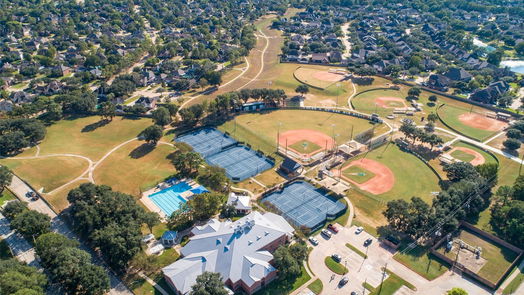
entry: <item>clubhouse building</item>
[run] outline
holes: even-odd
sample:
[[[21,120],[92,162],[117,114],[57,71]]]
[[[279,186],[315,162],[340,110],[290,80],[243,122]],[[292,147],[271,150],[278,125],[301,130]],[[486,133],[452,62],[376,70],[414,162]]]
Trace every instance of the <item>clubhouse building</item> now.
[[[234,291],[242,290],[248,294],[252,294],[262,288],[276,277],[277,271],[271,264],[273,257],[272,253],[281,245],[285,243],[293,236],[294,228],[282,217],[272,213],[262,213],[255,211],[235,222],[229,221],[221,222],[217,219],[213,219],[203,226],[196,226],[191,232],[192,236],[188,244],[181,249],[181,259],[162,269],[164,275],[167,281],[177,294],[188,294],[199,275],[205,272],[215,272],[220,274],[226,286]]]

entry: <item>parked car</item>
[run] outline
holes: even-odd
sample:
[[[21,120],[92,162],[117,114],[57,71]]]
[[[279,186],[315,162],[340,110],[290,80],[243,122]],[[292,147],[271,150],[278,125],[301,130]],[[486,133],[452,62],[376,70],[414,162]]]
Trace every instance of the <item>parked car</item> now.
[[[358,295],[358,293],[354,291],[352,291],[350,295]]]
[[[312,237],[310,237],[309,240],[312,245],[316,246],[320,243],[319,242],[316,238]]]
[[[341,256],[338,254],[332,254],[332,256],[331,256],[334,261],[339,262],[342,260]]]
[[[339,231],[339,230],[335,225],[331,224],[329,224],[327,228],[334,232],[334,233],[338,233]]]
[[[347,276],[344,276],[339,282],[339,286],[343,286],[348,283],[349,279]]]
[[[330,239],[332,235],[328,230],[324,229],[321,231],[321,234],[325,236],[325,237],[329,239],[329,237]]]
[[[26,197],[33,201],[39,200],[38,199],[38,195],[33,191],[29,191],[26,193]]]
[[[355,234],[359,234],[363,231],[363,227],[357,227],[356,232],[355,230]]]
[[[365,240],[364,245],[364,246],[368,246],[372,243],[372,239],[370,238],[369,238]]]

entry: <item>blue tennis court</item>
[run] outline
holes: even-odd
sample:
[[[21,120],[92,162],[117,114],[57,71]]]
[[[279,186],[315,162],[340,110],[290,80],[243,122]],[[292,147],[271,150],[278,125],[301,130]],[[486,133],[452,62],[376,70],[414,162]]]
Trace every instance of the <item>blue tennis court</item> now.
[[[221,152],[210,156],[206,159],[209,164],[225,168],[227,176],[233,180],[243,180],[256,175],[272,167],[273,163],[263,156],[256,153],[256,152],[245,146],[237,145]]]
[[[194,150],[202,155],[208,164],[224,168],[228,177],[234,181],[241,181],[258,174],[273,167],[274,163],[269,159],[246,146],[240,144],[232,138],[213,128],[205,128],[193,132],[182,135],[175,139],[178,142],[183,142],[193,147]]]
[[[304,181],[297,181],[285,186],[281,191],[276,191],[265,196],[263,200],[268,202],[276,207],[286,218],[299,227],[304,226],[312,230],[316,230],[321,227],[328,219],[331,220],[343,214],[346,209],[346,205],[330,196],[323,189],[318,189],[309,183]]]
[[[237,143],[235,140],[223,133],[215,129],[211,128],[205,128],[189,133],[183,135],[175,139],[178,142],[183,142],[191,146],[194,150],[194,151],[199,153],[204,157],[217,153],[224,149]]]

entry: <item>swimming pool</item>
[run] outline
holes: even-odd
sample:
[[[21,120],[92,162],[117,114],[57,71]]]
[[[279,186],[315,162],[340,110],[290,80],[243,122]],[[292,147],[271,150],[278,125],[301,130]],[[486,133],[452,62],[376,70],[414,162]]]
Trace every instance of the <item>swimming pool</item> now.
[[[172,186],[148,196],[153,202],[157,206],[169,217],[172,213],[180,208],[182,204],[188,201],[182,197],[181,194],[188,191],[194,191],[195,189],[191,185],[184,181],[182,181]],[[197,187],[199,192],[208,192],[205,188],[201,186]]]

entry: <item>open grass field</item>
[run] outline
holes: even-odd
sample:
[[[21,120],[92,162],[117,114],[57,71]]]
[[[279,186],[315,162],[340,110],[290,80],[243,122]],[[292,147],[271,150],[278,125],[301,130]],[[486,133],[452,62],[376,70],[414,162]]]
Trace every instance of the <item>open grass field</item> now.
[[[302,140],[300,141],[295,143],[291,145],[289,145],[289,148],[304,154],[309,154],[318,150],[322,149],[322,147],[314,143],[307,140]]]
[[[459,141],[452,145],[455,147],[462,147],[473,150],[474,151],[480,154],[485,159],[485,163],[497,163],[497,162],[496,158],[487,152],[476,146],[471,144],[466,143],[466,142]],[[466,157],[470,158],[473,156],[469,154],[465,154],[467,155]]]
[[[494,135],[503,128],[505,124],[503,122],[493,119],[485,117],[486,110],[479,107],[473,107],[472,105],[467,108],[446,104],[440,107],[439,107],[437,112],[440,118],[444,123],[457,132],[477,140],[483,141]],[[475,118],[471,119],[479,124],[478,126],[464,121],[469,116],[475,116]],[[483,128],[482,124],[489,125],[489,128]]]
[[[351,125],[354,129],[352,134],[357,134],[369,129],[373,126],[370,122],[366,120],[339,114],[317,111],[295,110],[278,110],[269,112],[244,114],[236,117],[234,120],[229,121],[218,127],[219,130],[229,132],[235,139],[249,143],[254,149],[258,149],[269,155],[274,155],[276,151],[276,144],[278,131],[282,132],[299,129],[309,129],[321,132],[330,136],[335,135],[335,139],[338,144],[346,142],[350,139],[351,133]],[[385,132],[387,127],[383,124],[376,128],[376,132]]]
[[[92,116],[90,117],[74,118],[62,120],[55,124],[47,128],[47,135],[40,145],[41,155],[65,153],[81,155],[88,157],[94,161],[98,160],[106,153],[119,144],[135,137],[148,126],[152,125],[152,120],[143,118],[141,119],[131,119],[123,117],[115,117],[112,121],[107,124],[100,123],[100,116]]]
[[[388,167],[393,173],[395,178],[395,182],[392,189],[385,193],[378,195],[373,195],[364,193],[364,195],[385,203],[390,200],[401,199],[409,200],[412,196],[417,196],[430,203],[433,197],[432,193],[440,190],[438,183],[438,178],[431,169],[424,164],[420,159],[409,153],[401,151],[397,146],[393,144],[384,145],[366,154],[354,158],[341,166],[343,167],[349,163],[360,159],[365,156],[368,159],[376,161]]]
[[[51,194],[44,194],[43,196],[52,206],[55,211],[60,212],[68,207],[69,205],[67,198],[69,191],[79,186],[84,183],[86,183],[89,181],[82,179],[71,183],[55,191]]]
[[[16,158],[0,160],[0,164],[5,165],[15,172],[18,176],[27,181],[37,190],[41,189],[45,192],[49,192],[63,185],[81,175],[88,167],[88,162],[82,158],[57,156],[58,157],[52,157],[29,159],[17,160]]]
[[[481,267],[477,274],[494,283],[496,283],[515,259],[517,258],[517,253],[496,244],[466,229],[462,229],[457,237],[472,247],[482,247],[482,252],[481,257],[487,261]],[[442,247],[437,250],[451,259],[455,259],[456,255],[456,249],[449,252],[445,252],[445,248]]]
[[[470,162],[475,158],[474,156],[468,153],[464,152],[460,150],[456,150],[451,153],[451,154],[453,157],[461,161],[469,163]]]
[[[433,280],[443,274],[448,270],[447,266],[443,264],[433,256],[430,254],[428,247],[424,247],[418,246],[406,253],[400,253],[400,251],[404,249],[406,245],[401,245],[398,254],[394,255],[394,259],[398,261],[407,267],[429,280]]]
[[[374,177],[376,175],[371,172],[361,167],[357,166],[351,166],[341,172],[343,173],[342,174],[348,178],[358,183],[363,183]]]
[[[100,164],[94,172],[94,178],[96,183],[109,185],[115,190],[130,194],[136,196],[140,196],[141,192],[157,184],[158,182],[171,175],[175,172],[174,168],[167,156],[173,152],[173,147],[166,145],[158,145],[153,148],[142,141],[134,141],[122,147],[113,153]]]

